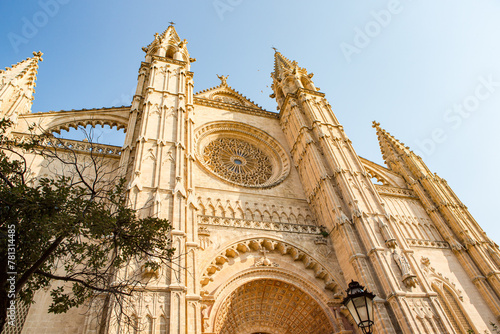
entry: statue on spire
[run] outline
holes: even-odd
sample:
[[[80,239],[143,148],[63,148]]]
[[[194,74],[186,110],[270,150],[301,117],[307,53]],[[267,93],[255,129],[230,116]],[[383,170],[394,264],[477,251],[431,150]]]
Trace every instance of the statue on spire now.
[[[223,76],[222,74],[221,76],[217,75],[217,76],[221,81],[221,85],[223,86],[227,86],[227,79],[229,75]]]

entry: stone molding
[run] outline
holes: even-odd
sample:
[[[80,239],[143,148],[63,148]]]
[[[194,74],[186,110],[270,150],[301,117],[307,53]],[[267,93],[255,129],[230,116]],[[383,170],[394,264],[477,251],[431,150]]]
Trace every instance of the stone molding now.
[[[240,286],[251,281],[263,279],[271,279],[278,280],[296,286],[314,299],[325,313],[333,329],[334,327],[335,319],[332,311],[327,304],[332,301],[325,293],[295,273],[290,272],[281,268],[263,267],[250,268],[238,273],[226,280],[225,284],[217,289],[214,294],[208,298],[204,298],[203,302],[210,304],[210,310],[208,314],[208,322],[212,328],[215,324],[217,313],[226,299]]]
[[[52,140],[49,138],[45,138],[40,144],[49,148],[53,147],[58,149],[75,151],[80,153],[95,154],[113,157],[120,158],[121,154],[121,147],[109,145],[92,143],[88,142],[65,139],[59,139],[59,138]],[[14,136],[20,139],[27,138],[30,136],[25,134],[19,133],[13,133]]]
[[[448,243],[444,241],[431,240],[415,239],[411,239],[407,238],[406,240],[407,240],[409,245],[415,247],[433,248],[444,249],[449,249],[450,247]]]
[[[317,235],[321,234],[321,228],[314,225],[307,225],[276,222],[266,222],[242,219],[225,217],[208,216],[204,215],[198,215],[198,224],[203,225],[222,226],[226,227],[250,229],[274,231],[281,232],[296,233]]]
[[[383,196],[403,197],[407,198],[418,199],[418,198],[413,191],[408,189],[404,189],[388,186],[375,184],[374,186],[380,195]]]
[[[194,104],[199,105],[220,109],[239,112],[264,117],[275,119],[279,119],[279,114],[261,109],[233,104],[223,102],[199,97],[194,97]]]
[[[19,118],[22,119],[28,124],[34,123],[42,127],[44,131],[58,133],[62,130],[68,130],[71,128],[76,128],[79,126],[85,126],[90,125],[94,127],[97,125],[107,125],[111,127],[115,127],[119,130],[122,129],[127,130],[128,123],[131,106],[122,106],[120,107],[100,108],[88,109],[52,111],[44,113],[36,113],[23,115]]]
[[[213,275],[224,269],[224,264],[229,262],[229,258],[236,258],[245,253],[263,251],[271,253],[277,253],[282,256],[289,255],[294,262],[299,261],[303,263],[304,269],[313,271],[316,278],[324,281],[324,288],[333,291],[337,294],[340,286],[338,278],[321,264],[321,262],[304,250],[287,242],[281,240],[277,240],[267,237],[258,237],[238,241],[218,250],[218,255],[212,256],[213,260],[202,272],[202,277],[200,282],[202,287],[206,286],[214,280]]]

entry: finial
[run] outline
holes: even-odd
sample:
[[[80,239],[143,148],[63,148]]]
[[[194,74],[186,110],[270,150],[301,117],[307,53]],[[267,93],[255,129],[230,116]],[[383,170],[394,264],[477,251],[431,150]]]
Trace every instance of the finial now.
[[[372,127],[375,128],[381,125],[379,124],[381,123],[379,123],[375,121],[372,122]]]
[[[217,75],[217,76],[221,81],[221,85],[226,86],[227,86],[227,82],[226,82],[229,75],[223,76],[222,74],[221,76]]]
[[[172,26],[176,25],[175,24],[175,23],[171,21],[169,22],[168,23]]]
[[[273,46],[272,49],[276,52],[278,52],[276,47]]]
[[[33,56],[38,58],[40,60],[38,61],[43,61],[42,55],[44,54],[40,51],[37,52],[33,52]]]

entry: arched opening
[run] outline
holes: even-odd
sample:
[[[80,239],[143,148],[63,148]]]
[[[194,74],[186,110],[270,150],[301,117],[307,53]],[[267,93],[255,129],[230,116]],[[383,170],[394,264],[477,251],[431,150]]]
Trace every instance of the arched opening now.
[[[456,333],[465,333],[471,330],[476,331],[476,329],[462,308],[461,303],[445,284],[442,285],[441,289],[438,288],[433,284],[432,288],[437,294],[438,299],[445,313],[453,328]]]
[[[104,125],[96,124],[94,127],[90,124],[85,126],[79,125],[75,127],[68,127],[65,129],[61,128],[53,133],[55,137],[62,139],[68,139],[72,140],[89,142],[95,144],[100,144],[118,146],[122,146],[125,139],[125,132],[123,128],[119,130],[115,127],[111,127],[108,125]]]
[[[300,78],[302,86],[306,89],[313,90],[315,91],[315,89],[311,82],[307,78],[303,77]]]
[[[285,97],[281,88],[282,87],[279,87],[276,89],[277,93],[277,102],[281,105],[283,102],[285,98]]]
[[[166,53],[166,57],[169,58],[174,59],[174,56],[177,50],[175,47],[171,46],[169,48],[168,46]]]
[[[214,325],[214,333],[221,334],[291,334],[296,333],[309,334],[330,334],[333,330],[327,315],[315,298],[293,284],[275,279],[257,279],[245,283],[241,285],[225,298],[217,312]]]

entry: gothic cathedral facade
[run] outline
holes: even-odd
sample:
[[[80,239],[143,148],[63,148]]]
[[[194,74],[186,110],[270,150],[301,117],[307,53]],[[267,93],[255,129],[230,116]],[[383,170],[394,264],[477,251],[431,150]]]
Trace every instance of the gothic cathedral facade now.
[[[27,124],[36,123],[53,132],[81,125],[105,124],[127,130],[122,148],[103,145],[102,155],[127,178],[130,205],[146,214],[168,219],[173,225],[171,236],[176,253],[176,265],[161,270],[137,303],[135,318],[146,334],[206,334],[361,333],[342,303],[348,283],[354,279],[375,294],[375,333],[483,333],[500,319],[500,253],[446,182],[427,168],[422,159],[374,122],[375,129],[386,166],[381,166],[358,156],[326,98],[314,85],[312,73],[275,51],[272,86],[279,113],[266,111],[229,86],[223,75],[218,86],[195,93],[192,62],[185,42],[170,25],[144,49],[146,56],[140,66],[137,87],[131,106],[41,113],[31,113],[31,105],[40,53],[0,72],[0,116],[13,120],[12,135],[27,133]],[[22,333],[97,333],[95,320],[81,309],[74,309],[63,315],[47,314],[48,297],[42,290],[27,313]],[[106,334],[124,333],[118,321],[107,323]],[[33,166],[33,173],[46,176],[49,170],[41,161]],[[77,142],[74,147],[85,156],[87,142]]]

